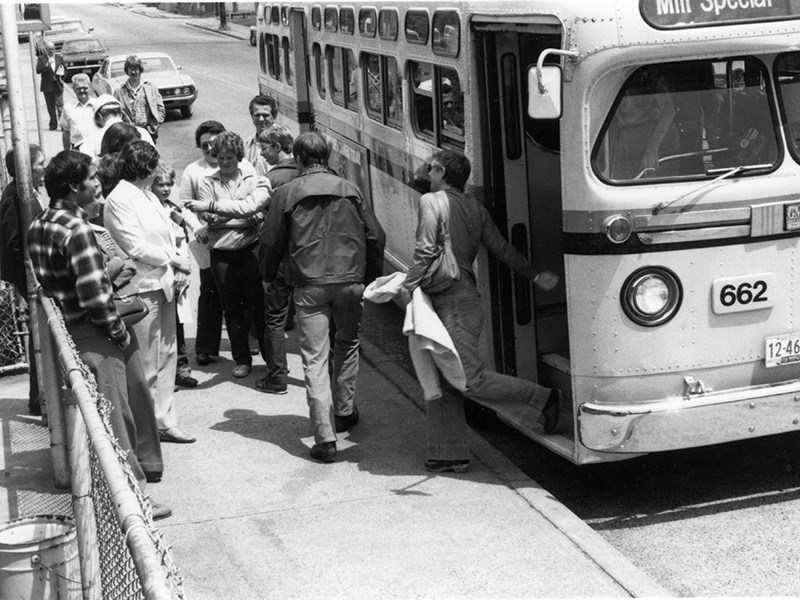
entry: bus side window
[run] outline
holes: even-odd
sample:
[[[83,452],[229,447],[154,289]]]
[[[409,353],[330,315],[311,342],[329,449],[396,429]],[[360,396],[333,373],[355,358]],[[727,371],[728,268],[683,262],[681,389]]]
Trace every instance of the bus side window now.
[[[385,57],[386,72],[387,114],[387,122],[402,127],[403,119],[402,76],[399,68],[396,59],[392,57]]]
[[[463,93],[457,71],[450,68],[440,67],[439,71],[441,95],[440,116],[442,137],[462,147],[464,143],[464,106]]]
[[[324,99],[326,95],[325,76],[325,61],[323,60],[321,48],[319,43],[314,43],[312,52],[314,57],[315,75],[315,81],[319,97]]]
[[[361,77],[362,71],[352,49],[345,49],[345,65],[346,67],[348,87],[346,107],[352,110],[357,111],[359,107],[359,103],[360,89],[362,84]]]
[[[332,46],[326,46],[328,74],[330,79],[330,87],[332,98],[335,103],[343,106],[345,89],[343,55],[343,48]]]
[[[434,137],[433,116],[433,66],[428,63],[411,62],[409,63],[411,72],[413,111],[413,118],[415,130],[423,137],[430,139]]]

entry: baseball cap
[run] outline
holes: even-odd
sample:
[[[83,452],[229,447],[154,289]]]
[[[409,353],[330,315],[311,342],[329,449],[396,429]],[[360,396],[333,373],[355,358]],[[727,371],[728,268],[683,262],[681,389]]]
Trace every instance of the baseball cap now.
[[[91,105],[93,106],[94,114],[96,114],[101,108],[112,105],[119,108],[121,106],[118,100],[113,96],[109,94],[103,94],[99,96],[90,100]]]

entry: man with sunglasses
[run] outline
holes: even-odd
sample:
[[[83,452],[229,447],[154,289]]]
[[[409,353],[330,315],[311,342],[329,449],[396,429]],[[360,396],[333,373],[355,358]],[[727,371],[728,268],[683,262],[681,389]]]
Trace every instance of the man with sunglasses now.
[[[62,144],[64,150],[75,150],[98,129],[94,121],[94,109],[90,101],[90,79],[85,73],[74,74],[72,81],[72,86],[77,100],[65,105],[59,121],[59,126],[62,131]]]

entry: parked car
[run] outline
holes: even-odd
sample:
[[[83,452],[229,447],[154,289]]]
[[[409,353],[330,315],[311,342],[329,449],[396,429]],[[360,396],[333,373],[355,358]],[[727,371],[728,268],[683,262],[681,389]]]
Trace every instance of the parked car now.
[[[250,45],[255,46],[257,45],[257,31],[256,26],[250,26],[249,29],[249,41]]]
[[[68,40],[82,38],[92,31],[92,27],[86,27],[80,19],[68,18],[56,18],[51,21],[51,29],[43,31],[36,37],[35,46],[37,55],[44,55],[44,45],[45,41],[49,41],[54,44],[56,53],[60,53],[64,43]]]
[[[108,50],[104,46],[101,41],[91,35],[85,37],[66,41],[63,46],[61,53],[66,68],[65,80],[69,82],[75,73],[85,73],[91,77],[99,70],[101,64],[108,56]]]
[[[162,96],[166,109],[179,109],[182,115],[187,118],[192,116],[192,105],[196,100],[198,93],[191,77],[183,73],[180,67],[176,67],[170,56],[164,53],[154,52],[145,52],[137,54],[143,65],[142,79],[154,83]],[[104,60],[92,79],[92,88],[97,95],[104,94],[112,94],[124,84],[127,79],[124,69],[124,65],[127,55],[115,55]]]

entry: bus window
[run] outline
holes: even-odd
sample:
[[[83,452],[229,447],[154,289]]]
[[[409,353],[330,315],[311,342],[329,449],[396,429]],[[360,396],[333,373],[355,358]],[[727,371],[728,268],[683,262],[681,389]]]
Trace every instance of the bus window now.
[[[776,62],[776,77],[779,87],[779,94],[790,151],[795,161],[800,162],[800,53],[795,52],[780,57]]]
[[[267,67],[270,77],[280,80],[279,51],[279,44],[277,36],[269,34],[266,37]]]
[[[344,106],[344,95],[345,91],[343,58],[342,56],[343,48],[331,46],[326,47],[328,73],[331,92],[334,103]]]
[[[403,121],[402,75],[395,58],[391,57],[385,57],[385,77],[387,100],[387,113],[386,118],[387,122],[401,128]]]
[[[429,29],[429,18],[427,10],[410,10],[406,13],[405,26],[406,42],[413,44],[426,45],[428,41]]]
[[[271,9],[271,14],[270,21],[272,24],[276,24],[280,23],[280,11],[279,6],[275,5],[273,5]]]
[[[453,57],[457,57],[459,52],[460,36],[460,23],[457,11],[435,11],[433,18],[433,30],[432,49],[435,54]]]
[[[441,93],[440,115],[441,121],[441,132],[444,139],[463,147],[464,143],[464,107],[463,92],[461,88],[457,71],[450,68],[442,67],[438,69]]]
[[[353,35],[354,33],[355,23],[354,10],[351,8],[342,8],[339,16],[340,26],[340,31],[344,34]]]
[[[318,31],[321,29],[321,11],[320,7],[316,6],[312,8],[311,16],[312,28]]]
[[[352,49],[346,49],[344,57],[348,83],[347,90],[348,91],[347,98],[346,107],[357,112],[359,104],[360,89],[362,84],[361,77],[361,71]]]
[[[359,32],[361,36],[374,38],[376,31],[376,21],[377,21],[375,9],[360,9],[359,14]]]
[[[603,129],[593,155],[594,168],[601,178],[612,183],[627,183],[711,176],[710,169],[752,165],[774,166],[779,156],[763,65],[753,58],[724,61],[696,61],[640,67],[625,81]]]
[[[266,24],[270,24],[270,16],[271,12],[270,7],[269,5],[264,5],[263,8],[262,17],[265,23]]]
[[[332,7],[326,7],[324,14],[324,20],[325,30],[331,32],[336,32],[338,29],[338,14],[336,8]]]
[[[268,71],[267,55],[268,41],[268,36],[262,32],[261,42],[259,45],[259,59],[260,69],[262,74],[266,74]]]
[[[322,57],[321,47],[320,47],[319,43],[314,43],[312,51],[314,59],[315,77],[315,82],[318,94],[321,98],[325,98],[326,94],[325,78],[324,69],[325,62]]]
[[[373,54],[365,53],[365,65],[367,76],[366,108],[369,116],[378,121],[383,122],[382,99],[382,81],[380,67],[380,56]]]
[[[434,136],[433,119],[433,88],[432,84],[433,66],[428,63],[419,63],[410,61],[410,77],[412,84],[413,118],[415,130],[424,138],[432,140]]]
[[[398,15],[396,10],[392,9],[381,9],[379,15],[379,35],[382,40],[396,41],[398,32]]]
[[[286,82],[289,85],[293,85],[293,79],[291,67],[291,62],[290,43],[288,37],[284,37],[282,42],[283,50],[283,59],[285,72]]]

